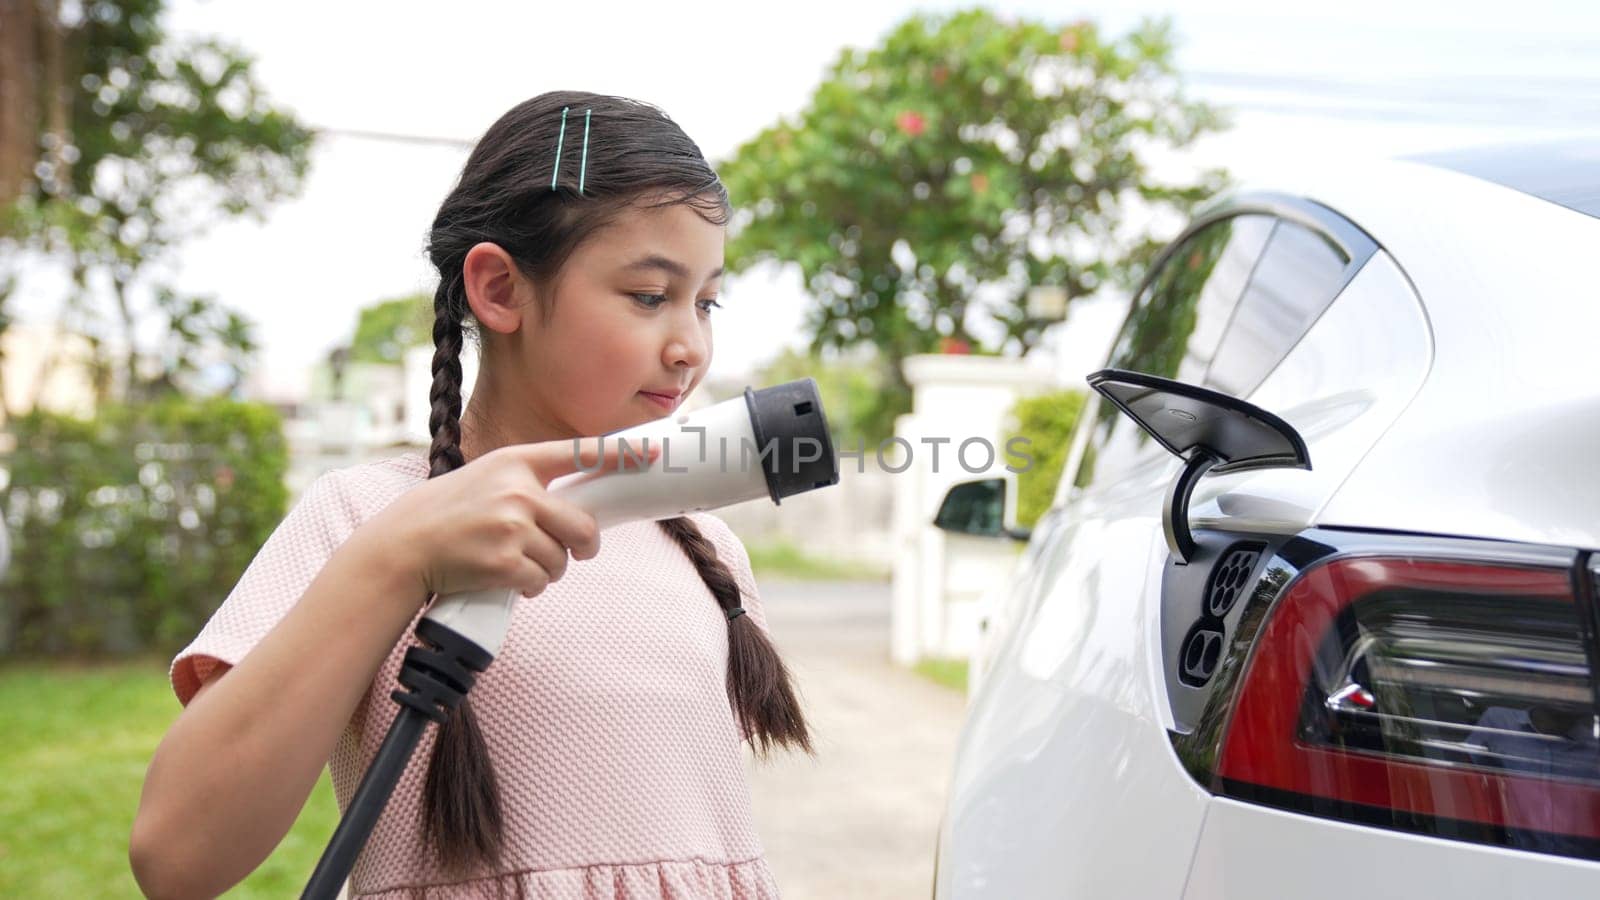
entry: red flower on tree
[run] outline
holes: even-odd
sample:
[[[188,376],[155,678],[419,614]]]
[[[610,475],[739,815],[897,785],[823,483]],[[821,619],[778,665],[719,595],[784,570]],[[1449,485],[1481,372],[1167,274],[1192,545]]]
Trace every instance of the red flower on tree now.
[[[919,113],[912,111],[903,111],[896,118],[896,126],[904,133],[912,137],[920,136],[926,129],[926,119]]]
[[[1079,20],[1063,30],[1060,35],[1060,45],[1062,50],[1067,53],[1075,53],[1082,45],[1082,38],[1084,33],[1089,30],[1092,24],[1084,20]]]
[[[939,346],[940,353],[947,354],[970,354],[971,350],[970,344],[965,340],[949,336],[945,336],[940,339]]]

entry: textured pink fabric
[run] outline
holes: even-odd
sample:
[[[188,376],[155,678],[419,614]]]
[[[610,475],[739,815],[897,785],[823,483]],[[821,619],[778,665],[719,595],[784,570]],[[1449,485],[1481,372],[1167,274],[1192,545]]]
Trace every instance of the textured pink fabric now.
[[[418,812],[435,729],[430,726],[352,873],[351,895],[384,899],[492,896],[497,885],[513,896],[548,898],[769,898],[779,896],[754,829],[740,737],[726,695],[727,621],[688,557],[655,522],[641,522],[606,529],[596,558],[571,561],[564,577],[516,608],[501,652],[470,693],[498,774],[508,833],[505,871],[450,885],[422,846]],[[337,547],[368,517],[426,478],[427,462],[419,453],[327,472],[308,488],[194,641],[171,664],[172,687],[185,706],[211,670],[236,664],[286,614]],[[390,697],[404,651],[416,641],[410,631],[391,653],[332,753],[330,768],[341,812],[345,808],[398,708]],[[691,515],[734,574],[751,620],[766,629],[746,550],[724,522],[709,513]]]

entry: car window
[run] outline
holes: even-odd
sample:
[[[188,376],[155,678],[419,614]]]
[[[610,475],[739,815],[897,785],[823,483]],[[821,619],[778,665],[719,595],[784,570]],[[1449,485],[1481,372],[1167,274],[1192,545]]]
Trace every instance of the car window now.
[[[1242,295],[1204,377],[1203,385],[1237,397],[1247,397],[1290,351],[1332,301],[1345,282],[1350,258],[1326,236],[1292,221],[1278,220]]]
[[[1166,255],[1135,301],[1114,344],[1108,366],[1199,383],[1211,367],[1233,311],[1273,227],[1273,217],[1247,213],[1223,219],[1199,229]],[[1088,443],[1073,483],[1081,487],[1115,478],[1157,446],[1137,426],[1105,402],[1098,406]]]

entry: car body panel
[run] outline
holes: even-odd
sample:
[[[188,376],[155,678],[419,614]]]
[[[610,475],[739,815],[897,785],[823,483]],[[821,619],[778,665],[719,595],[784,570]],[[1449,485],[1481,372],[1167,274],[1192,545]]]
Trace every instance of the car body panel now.
[[[1129,469],[1118,483],[1085,492],[1067,486],[1082,448],[1080,430],[1055,507],[1040,523],[980,652],[983,673],[958,750],[940,840],[935,895],[948,900],[1082,896],[1221,897],[1348,896],[1362,887],[1381,895],[1488,897],[1600,887],[1600,865],[1314,818],[1211,796],[1186,773],[1173,752],[1160,641],[1160,576],[1167,554],[1159,517],[1164,492],[1180,463],[1158,452]],[[1592,351],[1600,303],[1574,303],[1573,296],[1594,296],[1583,267],[1600,242],[1600,222],[1465,175],[1405,162],[1352,168],[1307,182],[1302,196],[1350,217],[1380,248],[1247,400],[1288,420],[1308,442],[1313,470],[1266,470],[1205,478],[1194,493],[1191,521],[1198,528],[1288,534],[1319,526],[1409,531],[1600,547],[1600,478],[1579,479],[1600,441],[1600,367]],[[1505,257],[1549,263],[1507,267]],[[1464,874],[1429,878],[1454,865]]]
[[[1446,897],[1450,898],[1569,897],[1593,896],[1600,878],[1600,865],[1584,861],[1373,828],[1276,810],[1219,797],[1211,800],[1183,900],[1348,900],[1352,897]]]
[[[1321,511],[1421,388],[1432,359],[1432,341],[1423,312],[1403,273],[1382,250],[1372,257],[1301,341],[1246,400],[1284,419],[1306,440],[1312,465],[1310,470],[1270,469],[1209,477],[1198,483],[1191,502],[1191,522],[1197,527],[1293,534],[1317,523]]]
[[[1395,197],[1394,180],[1354,179],[1317,193],[1369,232],[1401,263],[1423,301],[1437,348],[1430,375],[1403,418],[1385,434],[1318,516],[1319,524],[1470,536],[1600,548],[1600,478],[1574,478],[1575,473],[1592,471],[1600,437],[1600,359],[1594,350],[1600,330],[1600,291],[1595,286],[1594,257],[1600,242],[1600,220],[1466,175],[1411,163],[1392,163],[1404,173],[1403,203]]]
[[[1182,889],[1207,795],[1171,762],[1172,750],[1153,712],[1157,707],[1148,640],[1151,563],[1165,551],[1158,518],[1150,516],[1143,497],[1133,496],[1063,526],[1060,555],[1044,563],[1045,589],[993,669],[974,702],[960,747],[942,841],[941,896],[1011,898],[1140,894],[1174,896]],[[1140,833],[1142,865],[1130,872],[1123,835]],[[1085,652],[1089,648],[1123,648],[1134,652],[1109,654]],[[1161,816],[1149,820],[1148,811],[1160,808]]]

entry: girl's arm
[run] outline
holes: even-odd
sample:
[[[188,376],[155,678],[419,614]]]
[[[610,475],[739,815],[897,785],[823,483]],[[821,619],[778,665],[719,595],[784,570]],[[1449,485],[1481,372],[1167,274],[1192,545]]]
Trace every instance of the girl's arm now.
[[[130,862],[139,885],[151,897],[215,896],[244,878],[269,855],[291,827],[360,701],[428,597],[503,585],[533,597],[564,574],[569,558],[591,559],[601,544],[595,516],[544,491],[549,480],[576,471],[623,467],[620,444],[586,437],[577,445],[565,440],[507,446],[406,491],[342,541],[290,609],[227,673],[189,703],[160,743],[149,768],[130,840]]]
[[[214,675],[186,707],[161,742],[149,766],[130,841],[130,863],[140,887],[150,897],[212,897],[235,885],[266,859],[288,831],[307,800],[340,735],[385,660],[429,595],[422,579],[394,555],[399,544],[364,526],[340,546],[287,615],[223,678]]]

